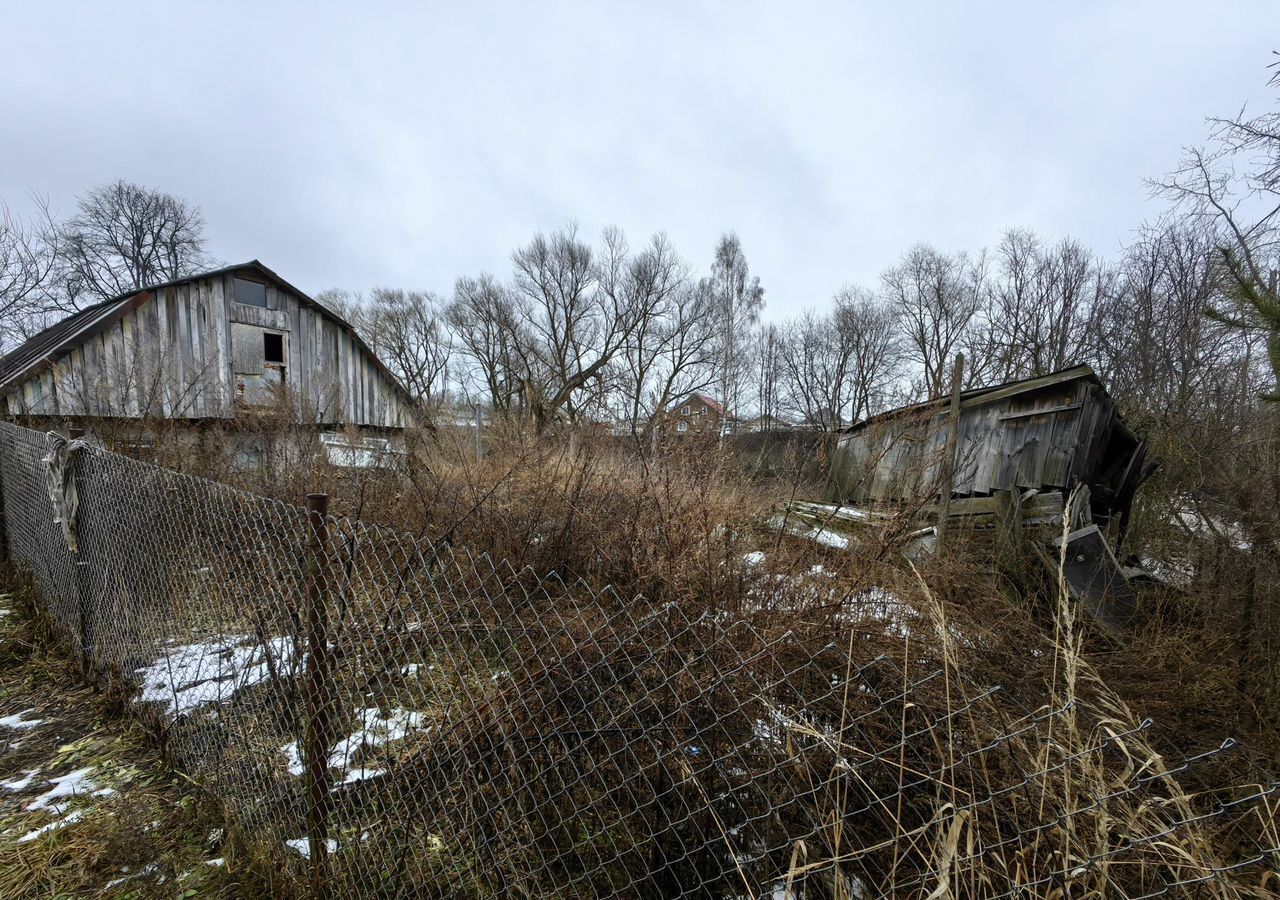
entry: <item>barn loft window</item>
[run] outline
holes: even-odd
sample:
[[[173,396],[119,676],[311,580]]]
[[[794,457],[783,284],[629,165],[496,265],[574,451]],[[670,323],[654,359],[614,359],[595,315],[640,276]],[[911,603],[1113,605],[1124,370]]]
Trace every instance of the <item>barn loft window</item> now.
[[[246,305],[267,308],[266,283],[238,277],[234,277],[234,298],[236,302]]]
[[[686,404],[682,409],[682,415],[686,416],[690,415],[690,407]]]
[[[684,432],[688,431],[688,422],[684,421],[679,421],[677,429],[680,432]]]
[[[264,362],[282,364],[284,363],[284,344],[282,335],[268,332],[263,332],[263,358]]]

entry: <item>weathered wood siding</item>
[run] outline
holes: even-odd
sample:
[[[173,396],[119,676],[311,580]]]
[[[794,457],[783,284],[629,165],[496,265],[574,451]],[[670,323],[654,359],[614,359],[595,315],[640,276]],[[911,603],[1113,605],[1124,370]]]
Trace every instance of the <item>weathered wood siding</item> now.
[[[1114,413],[1113,403],[1097,385],[1083,378],[983,403],[982,398],[962,406],[957,426],[955,496],[986,495],[993,491],[1033,488],[1068,488],[1086,472],[1092,471],[1105,447]],[[937,490],[952,435],[945,406],[919,413],[890,418],[870,424],[841,438],[834,455],[828,498],[835,502],[862,502],[918,498]]]
[[[214,276],[156,289],[151,299],[124,305],[122,316],[84,338],[52,364],[5,388],[8,412],[40,415],[183,418],[232,418],[246,406],[236,374],[261,363],[262,331],[282,334],[285,353],[284,383],[299,420],[326,425],[350,425],[402,428],[410,411],[399,389],[342,323],[311,302],[268,282],[268,309],[235,302],[232,272]]]

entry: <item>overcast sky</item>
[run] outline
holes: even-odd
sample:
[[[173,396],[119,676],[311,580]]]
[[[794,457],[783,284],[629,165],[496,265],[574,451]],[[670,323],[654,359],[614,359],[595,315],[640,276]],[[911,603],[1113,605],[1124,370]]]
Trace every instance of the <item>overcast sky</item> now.
[[[1142,182],[1174,165],[1181,146],[1204,139],[1204,116],[1274,103],[1265,68],[1280,45],[1280,4],[1250,3],[705,3],[53,3],[9,4],[0,36],[0,196],[21,211],[31,190],[46,194],[63,214],[85,188],[122,177],[183,196],[204,209],[212,254],[227,263],[256,257],[305,290],[396,286],[448,293],[459,274],[508,271],[510,250],[536,232],[575,218],[589,234],[617,223],[636,244],[664,229],[685,257],[705,271],[719,233],[735,228],[764,287],[770,318],[822,303],[844,282],[869,282],[915,240],[970,251],[995,242],[1005,226],[1029,226],[1051,237],[1073,235],[1109,255],[1160,208]]]

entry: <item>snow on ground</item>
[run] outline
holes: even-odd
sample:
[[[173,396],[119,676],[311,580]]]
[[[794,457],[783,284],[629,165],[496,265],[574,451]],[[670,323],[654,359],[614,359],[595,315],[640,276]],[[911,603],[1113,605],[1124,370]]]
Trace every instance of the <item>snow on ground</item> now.
[[[156,864],[152,863],[147,865],[135,872],[129,872],[129,866],[121,867],[121,871],[128,873],[123,876],[108,882],[105,886],[108,889],[116,887],[134,879],[148,878],[156,873],[158,868]],[[162,875],[158,883],[163,883],[163,876]]]
[[[176,715],[187,713],[204,705],[226,702],[238,691],[264,681],[270,677],[273,664],[278,670],[288,666],[293,650],[293,642],[287,638],[272,638],[265,646],[259,641],[246,637],[235,637],[219,642],[199,642],[169,647],[152,665],[136,670],[142,681],[142,700],[163,703],[168,711]]]
[[[105,796],[114,792],[109,788],[100,788],[89,777],[93,767],[85,767],[71,772],[65,775],[47,779],[47,783],[53,786],[25,807],[28,812],[51,808],[57,811],[69,800],[77,796]]]
[[[1201,537],[1208,536],[1221,537],[1230,541],[1237,550],[1248,551],[1252,549],[1252,545],[1245,537],[1243,529],[1238,523],[1228,522],[1216,517],[1206,515],[1198,510],[1184,507],[1177,510],[1176,514],[1180,522],[1188,533]]]
[[[405,738],[410,732],[421,728],[425,718],[424,714],[395,707],[384,717],[378,708],[363,708],[356,711],[357,728],[352,734],[337,743],[330,752],[329,764],[331,768],[346,771],[357,753],[362,749],[378,747]],[[348,781],[359,780],[348,776]],[[360,777],[369,777],[377,771]]]
[[[805,536],[814,541],[823,545],[837,549],[848,549],[850,543],[850,539],[835,532],[829,529],[821,528],[817,528],[812,530]]]
[[[385,770],[379,769],[367,768],[363,766],[358,766],[348,772],[342,782],[343,786],[349,784],[384,774]]]
[[[28,833],[17,839],[17,843],[28,843],[50,832],[78,822],[83,818],[84,814],[83,810],[75,810],[60,819],[54,820]]]
[[[1141,568],[1147,571],[1157,580],[1165,584],[1177,587],[1187,587],[1195,577],[1195,566],[1185,559],[1176,557],[1161,559],[1144,556],[1139,561]]]
[[[308,838],[304,837],[303,838],[289,839],[285,841],[286,846],[303,856],[305,858],[310,859],[310,847]],[[338,844],[335,839],[326,839],[326,846],[329,853],[332,854],[337,850]]]
[[[23,717],[35,711],[33,707],[19,713],[3,717],[0,717],[0,727],[6,727],[12,729],[19,730],[31,728],[42,724],[43,720],[39,719],[26,719]]]
[[[16,792],[24,790],[31,784],[39,770],[35,769],[24,772],[22,777],[5,782],[0,782],[0,788],[10,792]]]
[[[282,747],[281,751],[286,757],[288,770],[290,774],[296,777],[305,773],[297,740],[287,744]]]

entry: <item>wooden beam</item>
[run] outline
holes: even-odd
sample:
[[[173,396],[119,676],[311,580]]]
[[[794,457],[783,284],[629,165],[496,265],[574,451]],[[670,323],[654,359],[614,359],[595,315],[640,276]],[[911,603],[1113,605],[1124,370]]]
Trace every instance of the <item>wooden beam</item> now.
[[[961,386],[964,367],[964,355],[958,352],[955,359],[952,376],[950,406],[947,419],[949,433],[945,453],[943,479],[939,494],[939,502],[936,547],[938,555],[944,554],[950,502],[955,480],[956,458],[959,441],[959,423]]]

